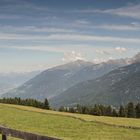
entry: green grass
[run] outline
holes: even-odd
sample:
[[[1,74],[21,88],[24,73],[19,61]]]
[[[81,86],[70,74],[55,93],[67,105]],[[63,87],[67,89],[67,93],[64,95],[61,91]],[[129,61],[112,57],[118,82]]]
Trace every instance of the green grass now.
[[[85,115],[66,113],[60,113],[62,112],[44,110],[31,107],[30,107],[11,105],[0,104],[0,125],[2,125],[19,130],[21,130],[29,132],[33,132],[39,134],[60,138],[67,140],[139,140],[140,138],[140,123],[140,119],[131,119],[121,118],[103,117],[99,117],[95,116]],[[129,127],[133,127],[133,129],[131,128],[123,128],[123,126]],[[139,128],[139,129],[134,129],[135,127]]]

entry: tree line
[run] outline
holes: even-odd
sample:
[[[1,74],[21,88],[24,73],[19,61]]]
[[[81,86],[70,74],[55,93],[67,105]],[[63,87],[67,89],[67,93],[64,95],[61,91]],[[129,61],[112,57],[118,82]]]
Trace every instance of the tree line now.
[[[21,105],[26,106],[30,106],[39,108],[44,109],[50,109],[49,103],[47,99],[47,98],[43,101],[45,102],[38,101],[34,99],[23,99],[15,97],[16,98],[4,98],[0,99],[0,103],[10,104]]]
[[[131,102],[126,105],[124,106],[121,105],[120,107],[116,108],[111,106],[107,106],[99,104],[100,105],[95,104],[92,108],[92,106],[86,106],[78,105],[75,107],[67,107],[61,106],[59,109],[59,111],[64,112],[78,113],[83,114],[87,114],[100,116],[104,116],[121,117],[136,118],[140,118],[140,103],[139,103],[135,105]]]
[[[136,118],[140,118],[140,103],[135,104],[131,102],[124,106],[121,105],[120,107],[107,106],[99,104],[95,104],[94,106],[88,106],[78,105],[74,107],[67,107],[61,106],[59,109],[59,111],[64,112],[76,113],[83,114],[87,114],[100,116],[104,116],[121,117]],[[23,99],[15,97],[16,98],[4,98],[0,99],[0,103],[11,104],[27,106],[38,107],[36,108],[46,109],[50,109],[49,103],[47,99],[47,98],[42,102],[35,99],[29,99],[31,98],[26,99]]]

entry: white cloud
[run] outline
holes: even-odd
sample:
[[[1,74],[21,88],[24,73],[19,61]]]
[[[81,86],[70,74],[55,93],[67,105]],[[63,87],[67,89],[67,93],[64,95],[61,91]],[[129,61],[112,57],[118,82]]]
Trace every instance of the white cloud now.
[[[137,19],[140,19],[140,4],[136,4],[138,5],[130,5],[118,8],[110,9],[103,10],[99,9],[92,9],[78,10],[74,12],[87,13],[94,13],[109,14],[121,16],[129,17]]]
[[[115,14],[113,15],[123,16],[130,17],[138,19],[140,19],[140,4],[136,5],[132,5],[124,7],[114,9],[104,10],[104,13]]]
[[[36,51],[40,51],[45,52],[43,51],[50,52],[57,52],[61,53],[65,52],[65,49],[63,47],[59,47],[58,49],[58,47],[44,46],[8,46],[10,47],[6,47],[4,48],[8,48],[20,50],[27,50]]]
[[[138,22],[132,22],[131,25],[133,25],[135,27],[140,27],[140,23]]]
[[[11,0],[13,1],[9,0],[3,0],[3,4],[1,6],[0,4],[0,8],[4,11],[8,11],[10,14],[10,10],[11,11],[26,10],[26,12],[32,12],[30,11],[35,12],[36,11],[37,12],[41,11],[45,12],[48,11],[48,7],[47,9],[46,5],[42,6],[38,5],[35,4],[30,2],[31,1],[19,0]]]
[[[30,26],[22,26],[22,27],[7,25],[0,25],[0,30],[4,31],[5,32],[22,32],[20,33],[26,32],[26,33],[30,32],[34,32],[49,33],[71,33],[76,31],[72,29],[60,28],[52,27],[48,27],[42,26],[44,27]]]
[[[81,45],[83,44],[75,45],[69,44],[62,45],[58,44],[57,46],[51,46],[47,45],[41,46],[7,46],[0,47],[1,48],[7,48],[6,50],[10,48],[12,49],[21,50],[21,51],[24,50],[36,52],[41,51],[44,53],[46,50],[46,54],[47,56],[47,52],[61,53],[59,60],[56,60],[57,63],[51,63],[49,62],[45,64],[43,62],[39,64],[29,65],[22,64],[12,65],[5,65],[1,67],[0,72],[12,72],[17,71],[21,72],[37,70],[41,70],[46,69],[50,67],[52,67],[56,65],[62,64],[62,62],[65,63],[72,61],[79,60],[85,60],[92,61],[95,63],[105,62],[106,61],[113,58],[113,59],[129,57],[133,55],[140,50],[138,49],[130,48],[130,49],[122,47],[115,47],[117,48],[111,47],[96,46],[88,45]],[[126,53],[121,53],[124,52]]]
[[[61,34],[57,34],[55,35],[51,35],[46,38],[46,39],[51,40],[55,40],[70,41],[95,41],[102,42],[100,41],[105,42],[119,42],[123,43],[121,42],[128,43],[140,43],[140,39],[138,38],[126,38],[120,37],[104,36],[97,36],[91,35],[75,34],[63,34],[65,35]]]
[[[27,32],[35,33],[33,32],[48,33],[74,33],[78,32],[75,28],[71,29],[51,27],[47,27],[43,26],[44,27],[30,26],[26,26],[20,27],[16,26],[4,25],[0,25],[0,30],[4,31],[5,32],[19,32],[23,33],[24,32],[29,33]],[[97,28],[101,29],[114,30],[140,30],[140,24],[136,22],[132,22],[131,24],[127,25],[123,25],[111,24],[95,25],[93,26],[92,24],[88,24],[88,21],[81,21],[77,20],[75,25],[76,27],[79,26],[81,28],[82,27],[94,29]]]
[[[85,59],[81,53],[79,52],[71,51],[73,52],[65,52],[64,54],[64,58],[63,56],[62,61],[66,62],[80,60],[85,60]]]
[[[93,61],[93,63],[98,64],[102,62],[106,62],[106,60],[102,58],[95,58]]]
[[[115,50],[116,51],[120,53],[126,52],[128,50],[126,48],[122,47],[116,47]]]
[[[117,25],[113,24],[115,25],[111,24],[112,25],[107,24],[94,26],[93,28],[97,28],[109,30],[113,30],[124,31],[135,31],[140,30],[140,26],[137,22],[137,26],[135,23],[131,23],[130,25],[119,25],[115,24]]]
[[[104,50],[100,50],[98,48],[95,52],[102,55],[110,55],[110,52]]]
[[[94,22],[90,22],[87,20],[78,20],[74,21],[74,22],[70,24],[73,28],[84,29],[100,29],[113,30],[118,31],[116,30],[121,31],[136,31],[140,30],[140,23],[138,22],[134,22],[136,21],[126,24],[94,24]]]
[[[41,41],[45,40],[48,41],[74,41],[85,42],[89,41],[102,42],[106,42],[127,43],[140,44],[140,39],[138,38],[128,38],[120,37],[104,36],[96,36],[92,35],[78,34],[52,34],[47,36],[45,35],[33,35],[25,34],[27,35],[17,34],[11,34],[1,33],[0,36],[0,40],[31,40],[38,41],[36,40]]]
[[[82,52],[85,52],[94,51],[96,47],[94,47],[90,45],[84,45],[80,44],[78,45],[74,45],[70,44],[72,45],[65,44],[61,45],[60,44],[56,45],[46,45],[42,46],[44,45],[40,46],[36,45],[32,46],[0,46],[0,48],[14,49],[19,50],[39,51],[46,52],[44,51],[49,52],[64,53],[71,52],[75,51],[75,53],[80,51],[79,50]]]
[[[89,21],[85,20],[77,20],[73,23],[79,25],[88,25],[89,23]]]

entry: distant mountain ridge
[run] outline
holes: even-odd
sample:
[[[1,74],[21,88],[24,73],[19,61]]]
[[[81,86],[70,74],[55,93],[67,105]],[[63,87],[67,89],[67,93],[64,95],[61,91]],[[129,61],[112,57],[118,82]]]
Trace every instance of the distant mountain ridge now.
[[[123,67],[114,70],[100,78],[98,78],[95,80],[91,80],[80,83],[70,88],[66,91],[58,96],[55,97],[50,100],[52,106],[57,107],[61,105],[68,106],[74,105],[77,104],[84,104],[88,105],[99,104],[118,105],[122,104],[123,105],[131,101],[136,102],[140,102],[140,62],[138,62],[133,64]]]
[[[124,92],[123,90],[120,90],[116,87],[120,86],[120,89],[124,89],[121,86],[123,83],[122,81],[128,78],[129,79],[129,76],[137,78],[135,75],[139,75],[139,71],[136,73],[132,73],[137,69],[139,70],[140,53],[130,59],[129,58],[116,60],[111,60],[97,64],[80,60],[72,62],[62,65],[51,68],[41,73],[35,77],[25,83],[21,86],[1,96],[4,97],[15,97],[28,98],[32,98],[40,100],[44,100],[44,98],[48,98],[52,106],[56,107],[62,105],[73,105],[78,103],[83,104],[91,104],[95,103],[112,104],[116,105],[120,104],[124,104],[128,101],[129,95],[127,99],[121,100],[125,97],[122,96]],[[131,82],[130,79],[126,82]],[[139,95],[136,94],[137,97],[139,98]],[[116,93],[117,90],[120,93]],[[136,99],[133,100],[136,101]],[[132,66],[132,71],[131,69]],[[127,92],[129,91],[124,91]]]
[[[42,100],[47,97],[48,98],[50,98],[56,95],[57,95],[62,92],[67,88],[70,86],[67,84],[69,81],[69,77],[75,73],[76,72],[83,68],[92,64],[93,63],[87,62],[83,62],[85,61],[78,60],[78,61],[55,67],[42,72],[42,73],[38,75],[32,79],[28,81],[24,84],[18,88],[16,88],[8,93],[3,95],[3,96],[10,97],[16,97],[16,96],[24,98],[33,98]],[[73,85],[73,83],[70,84]]]
[[[16,72],[12,73],[0,73],[0,94],[3,94],[9,91],[10,90],[11,90],[21,85],[38,74],[41,72],[38,71],[33,71],[33,72],[17,73]]]
[[[97,64],[80,60],[75,61],[70,63],[55,67],[42,72],[42,73],[38,75],[34,78],[26,82],[26,83],[19,87],[12,90],[6,94],[3,95],[3,97],[14,97],[29,98],[33,98],[42,100],[47,97],[49,99],[60,94],[69,88],[79,83],[87,80],[94,79],[100,77],[109,72],[117,68],[128,64],[127,63],[125,60],[121,59],[122,60],[114,60]]]

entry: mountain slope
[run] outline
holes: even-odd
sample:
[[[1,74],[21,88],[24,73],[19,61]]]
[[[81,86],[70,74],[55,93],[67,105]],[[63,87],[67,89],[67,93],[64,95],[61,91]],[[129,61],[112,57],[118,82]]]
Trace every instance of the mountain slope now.
[[[41,72],[37,71],[32,71],[34,72],[19,73],[0,73],[0,95],[9,91],[10,90],[15,88],[21,85],[25,82],[32,78]]]
[[[67,105],[84,104],[89,105],[94,104],[96,103],[117,105],[129,103],[127,102],[131,101],[136,102],[140,101],[140,63],[136,63],[125,67],[119,68],[107,74],[102,77],[95,80],[91,80],[84,82],[78,84],[72,87],[58,96],[51,99],[50,101],[52,106],[57,107],[63,105]]]
[[[47,70],[38,75],[34,78],[28,81],[24,84],[18,88],[15,89],[11,91],[6,94],[3,95],[3,97],[15,97],[30,98],[34,98],[42,100],[47,97],[48,98],[50,98],[56,95],[57,95],[62,92],[67,88],[72,85],[74,84],[72,82],[70,86],[68,83],[69,81],[69,77],[81,69],[92,64],[93,63],[81,61],[80,60],[75,62],[70,63],[60,66],[55,67]]]
[[[43,100],[47,97],[49,99],[53,97],[58,95],[76,84],[90,79],[94,79],[98,77],[102,76],[110,71],[119,67],[122,66],[126,65],[127,63],[123,60],[115,61],[117,60],[106,62],[107,63],[96,64],[96,65],[90,62],[87,62],[79,60],[78,61],[72,62],[64,65],[49,69],[43,72],[34,78],[27,82],[23,85],[8,93],[3,95],[3,97],[16,97],[29,98],[33,98]]]
[[[104,62],[97,64],[92,65],[84,68],[79,71],[70,78],[74,81],[76,81],[78,78],[78,82],[86,81],[88,80],[92,80],[102,76],[113,70],[118,68],[124,66],[128,65],[129,61],[128,63],[127,59],[121,59],[117,60],[110,60],[106,62]]]

